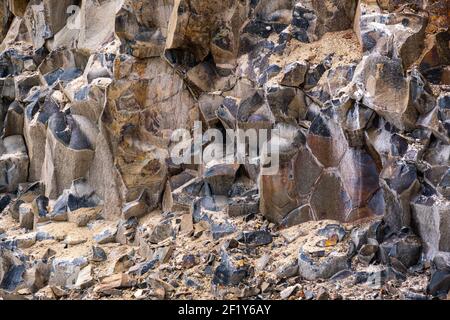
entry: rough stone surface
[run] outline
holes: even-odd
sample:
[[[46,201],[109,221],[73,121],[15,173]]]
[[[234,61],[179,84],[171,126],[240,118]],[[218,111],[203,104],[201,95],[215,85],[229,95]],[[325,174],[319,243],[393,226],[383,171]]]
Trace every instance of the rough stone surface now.
[[[441,298],[447,296],[450,245],[450,53],[448,0],[258,0],[0,0],[0,298],[49,299],[97,299],[106,298],[143,299],[385,299]],[[261,137],[270,128],[269,145],[279,147],[279,167],[271,176],[265,169],[276,161],[240,134],[233,142],[209,136],[195,137],[208,129],[231,136],[238,130]],[[171,155],[182,145],[184,160],[206,160],[201,163],[178,163]],[[179,128],[190,132],[177,143],[171,137]],[[208,159],[209,152],[225,152],[224,160]],[[230,152],[236,141],[245,146]]]

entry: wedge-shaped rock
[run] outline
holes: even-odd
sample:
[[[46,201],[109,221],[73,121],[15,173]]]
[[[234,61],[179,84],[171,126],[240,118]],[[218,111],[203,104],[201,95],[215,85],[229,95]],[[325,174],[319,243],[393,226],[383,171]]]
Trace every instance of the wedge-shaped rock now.
[[[300,87],[303,83],[304,82],[306,73],[308,69],[308,63],[304,61],[298,61],[289,64],[285,67],[283,78],[280,83],[281,85],[285,86]]]
[[[25,266],[18,255],[14,252],[1,246],[0,247],[0,288],[10,292],[15,291],[17,288],[24,287],[24,275],[26,270]]]
[[[40,86],[42,83],[39,74],[36,72],[26,72],[14,78],[15,88],[15,98],[19,101],[23,102],[27,97],[31,89],[36,86]]]
[[[150,209],[146,202],[146,194],[142,193],[139,198],[134,201],[126,203],[122,209],[123,219],[127,220],[133,217],[139,218],[150,212]]]
[[[24,119],[24,110],[20,103],[16,101],[9,106],[4,123],[3,132],[3,137],[6,137],[16,135],[23,135]]]
[[[93,188],[88,184],[85,178],[80,178],[72,182],[70,189],[66,189],[59,198],[58,198],[53,206],[52,216],[56,216],[60,214],[71,213],[83,208],[94,208],[94,211],[97,211],[100,204],[101,204],[101,200],[95,192]],[[71,220],[70,215],[69,216],[69,220]]]

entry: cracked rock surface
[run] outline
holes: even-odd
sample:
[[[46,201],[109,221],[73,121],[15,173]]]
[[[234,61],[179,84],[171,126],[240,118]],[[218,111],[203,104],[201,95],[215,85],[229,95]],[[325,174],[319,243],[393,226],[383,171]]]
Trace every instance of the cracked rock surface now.
[[[341,299],[450,299],[450,3],[446,0],[221,0],[0,0],[0,299]],[[276,175],[263,175],[264,157],[258,153],[253,162],[244,164],[215,161],[202,164],[175,164],[170,156],[175,144],[170,138],[176,129],[196,130],[196,122],[201,120],[204,130],[279,129],[280,166]],[[224,148],[223,142],[201,141],[203,146]],[[192,141],[186,138],[180,142],[188,146]]]

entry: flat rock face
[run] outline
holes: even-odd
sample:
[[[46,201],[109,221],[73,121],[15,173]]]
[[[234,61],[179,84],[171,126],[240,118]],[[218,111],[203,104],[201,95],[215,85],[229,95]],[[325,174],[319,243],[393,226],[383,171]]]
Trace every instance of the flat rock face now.
[[[447,294],[450,244],[450,45],[448,0],[395,0],[151,0],[0,0],[0,297],[21,297],[43,299],[116,297],[128,299],[201,298],[316,299],[337,298],[415,298],[442,297]],[[264,154],[265,148],[251,139],[262,141],[268,129],[267,141],[278,153]],[[211,155],[224,154],[221,160]],[[276,169],[268,173],[270,163]]]

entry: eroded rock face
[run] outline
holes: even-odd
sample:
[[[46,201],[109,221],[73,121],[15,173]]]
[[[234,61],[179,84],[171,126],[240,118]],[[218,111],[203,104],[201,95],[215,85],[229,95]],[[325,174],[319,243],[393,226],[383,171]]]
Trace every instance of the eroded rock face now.
[[[262,177],[262,188],[264,201],[261,208],[264,214],[273,221],[279,223],[287,216],[298,212],[298,208],[306,205],[309,209],[306,215],[314,219],[334,219],[342,221],[353,221],[369,216],[383,215],[382,209],[374,207],[371,203],[380,187],[379,182],[379,170],[375,161],[370,154],[359,146],[351,147],[353,140],[348,141],[346,133],[338,124],[336,118],[331,118],[324,113],[317,116],[311,124],[302,147],[288,146],[291,151],[298,147],[297,155],[288,162],[283,162],[279,175]],[[267,189],[267,194],[276,194],[271,200],[265,193]],[[328,113],[334,112],[331,108]],[[327,201],[323,201],[326,197]]]
[[[298,261],[299,275],[308,280],[328,279],[342,271],[348,269],[350,256],[352,253],[350,248],[340,243],[346,235],[345,231],[341,226],[334,224],[336,225],[328,225],[321,229],[317,230],[317,237],[314,237],[299,249]],[[338,246],[335,251],[327,252],[324,248],[337,245]]]
[[[29,159],[26,151],[26,147],[22,136],[18,135],[14,135],[3,139],[0,149],[2,149],[2,154],[0,158],[1,174],[1,185],[4,192],[14,192],[20,183],[26,182],[28,174],[28,169]]]
[[[447,1],[363,0],[256,0],[102,0],[5,0],[0,4],[0,289],[15,292],[27,287],[33,297],[67,297],[70,290],[88,291],[96,297],[114,294],[141,281],[135,298],[167,298],[187,287],[197,292],[213,285],[215,297],[227,297],[227,290],[240,286],[239,298],[313,296],[288,282],[277,284],[257,272],[269,266],[283,282],[297,276],[304,280],[355,278],[355,282],[379,289],[387,280],[403,280],[409,268],[416,270],[420,255],[439,266],[429,290],[435,296],[446,286],[446,274],[438,273],[446,268],[449,249],[450,153],[450,57]],[[265,174],[268,157],[242,137],[236,138],[245,145],[222,160],[177,164],[169,155],[178,145],[170,139],[176,129],[184,129],[192,134],[198,130],[200,120],[204,130],[254,130],[259,135],[273,128],[268,140],[279,145],[279,167],[271,174]],[[188,147],[192,160],[202,155],[199,147],[225,149],[229,142],[185,137],[179,142]],[[49,249],[30,263],[19,251],[31,252],[48,242]],[[165,271],[196,270],[175,279]],[[369,222],[349,236],[351,225]],[[164,279],[155,278],[154,270],[161,270]],[[354,259],[369,269],[361,271]],[[248,152],[252,158],[238,163]],[[304,235],[314,239],[297,241]]]
[[[137,57],[142,58],[159,57],[163,53],[168,32],[167,19],[170,15],[173,9],[172,1],[168,2],[164,1],[146,1],[138,3],[131,1],[125,1],[116,16],[115,25],[115,31],[123,43],[123,51]]]

